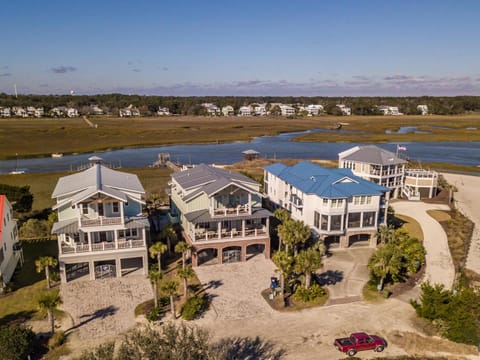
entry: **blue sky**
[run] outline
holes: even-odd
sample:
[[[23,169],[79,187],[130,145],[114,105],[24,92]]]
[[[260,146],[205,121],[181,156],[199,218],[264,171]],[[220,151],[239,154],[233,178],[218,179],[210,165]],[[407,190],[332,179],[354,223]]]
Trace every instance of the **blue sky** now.
[[[2,2],[0,17],[0,92],[13,93],[15,83],[19,93],[52,94],[68,94],[72,89],[78,94],[92,94],[118,92],[129,94],[164,95],[256,95],[359,96],[480,95],[480,1],[474,0],[362,0],[298,0],[294,1],[272,0],[135,0],[56,0],[16,0]]]

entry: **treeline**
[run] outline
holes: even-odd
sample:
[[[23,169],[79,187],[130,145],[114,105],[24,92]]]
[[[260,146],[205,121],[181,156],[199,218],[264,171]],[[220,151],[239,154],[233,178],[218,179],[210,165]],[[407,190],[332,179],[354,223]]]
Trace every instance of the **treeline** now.
[[[418,105],[427,105],[430,114],[447,115],[461,114],[480,111],[480,96],[434,97],[430,96],[414,97],[308,97],[304,96],[294,97],[263,96],[259,97],[233,96],[205,96],[201,97],[151,96],[115,94],[91,95],[20,95],[17,97],[0,92],[0,107],[27,106],[44,107],[46,112],[55,107],[62,106],[69,106],[77,108],[81,114],[90,114],[90,105],[95,104],[102,108],[106,114],[118,114],[118,110],[131,104],[139,109],[142,115],[154,115],[159,107],[167,107],[172,114],[183,115],[203,115],[201,103],[212,103],[220,107],[231,105],[236,111],[242,106],[254,103],[280,103],[296,105],[323,104],[326,114],[337,115],[339,111],[335,104],[343,104],[351,108],[353,115],[376,115],[381,114],[376,110],[376,106],[386,105],[398,107],[400,112],[409,115],[419,114]]]

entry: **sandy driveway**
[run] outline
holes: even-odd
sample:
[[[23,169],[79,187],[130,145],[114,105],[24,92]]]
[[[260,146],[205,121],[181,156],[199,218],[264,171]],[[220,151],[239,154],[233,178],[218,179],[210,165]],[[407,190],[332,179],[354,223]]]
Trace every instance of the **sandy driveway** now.
[[[458,192],[454,193],[455,205],[461,212],[476,224],[472,238],[472,240],[468,255],[466,266],[467,268],[480,274],[480,176],[474,176],[444,173],[442,174],[447,181],[449,183],[457,188]]]
[[[424,246],[426,250],[426,271],[423,280],[435,284],[442,284],[448,289],[452,289],[455,275],[455,272],[452,259],[448,245],[447,235],[439,223],[426,213],[429,210],[449,210],[448,205],[436,204],[429,204],[421,202],[407,201],[399,201],[391,204],[396,213],[402,214],[414,218],[420,225],[422,229],[424,238]]]

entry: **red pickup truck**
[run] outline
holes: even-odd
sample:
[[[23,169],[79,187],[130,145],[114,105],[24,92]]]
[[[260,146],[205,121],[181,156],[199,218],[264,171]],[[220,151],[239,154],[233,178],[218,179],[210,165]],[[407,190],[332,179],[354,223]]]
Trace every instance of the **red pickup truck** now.
[[[334,345],[336,349],[353,357],[358,351],[369,350],[373,350],[377,352],[382,352],[387,345],[387,342],[382,338],[375,335],[369,335],[360,331],[359,333],[352,333],[350,337],[344,338],[340,338],[335,340]]]

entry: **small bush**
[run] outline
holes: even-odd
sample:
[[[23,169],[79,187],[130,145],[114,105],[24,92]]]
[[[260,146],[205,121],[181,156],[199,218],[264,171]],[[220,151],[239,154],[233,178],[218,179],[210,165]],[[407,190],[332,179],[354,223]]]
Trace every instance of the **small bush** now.
[[[201,313],[204,308],[206,304],[206,300],[202,297],[195,296],[190,298],[189,298],[182,308],[181,313],[182,318],[186,320],[194,320],[197,315]]]
[[[160,312],[161,314],[161,310],[159,307],[155,307],[148,311],[146,315],[146,319],[150,322],[154,322],[159,320]]]
[[[309,289],[303,286],[299,286],[295,291],[293,297],[295,301],[301,301],[306,303],[310,303],[315,302],[319,299],[326,295],[326,291],[321,287],[317,284],[313,284]]]
[[[64,331],[59,331],[55,333],[54,333],[52,337],[49,339],[48,343],[48,347],[51,351],[52,350],[60,346],[64,343],[66,338],[65,335]]]
[[[50,278],[52,282],[59,282],[60,280],[60,275],[59,273],[55,271],[51,271],[50,274]]]

